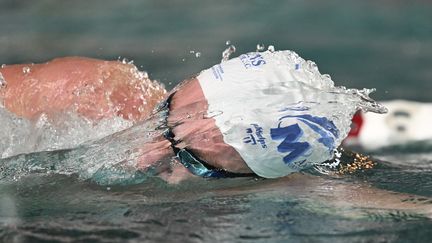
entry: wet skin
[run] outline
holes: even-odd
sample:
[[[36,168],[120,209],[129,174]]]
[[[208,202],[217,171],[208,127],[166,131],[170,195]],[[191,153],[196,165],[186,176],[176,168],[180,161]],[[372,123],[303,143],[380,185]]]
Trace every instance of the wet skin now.
[[[74,111],[87,118],[95,121],[107,117],[120,116],[126,119],[136,121],[142,120],[148,117],[156,104],[164,98],[166,91],[161,85],[148,79],[144,74],[139,72],[134,65],[115,61],[107,61],[78,57],[57,58],[49,62],[40,64],[6,65],[1,68],[0,72],[7,83],[5,87],[0,89],[0,97],[5,107],[16,115],[30,119],[35,119],[44,113],[50,116],[60,112],[69,111]]]

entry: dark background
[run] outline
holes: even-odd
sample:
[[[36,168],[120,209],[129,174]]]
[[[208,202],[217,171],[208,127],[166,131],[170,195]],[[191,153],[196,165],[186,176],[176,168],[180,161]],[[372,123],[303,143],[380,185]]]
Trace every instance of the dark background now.
[[[68,1],[48,0],[31,1],[17,0],[0,0],[0,63],[43,62],[55,57],[75,55],[109,59],[125,58],[135,61],[136,65],[149,72],[151,77],[163,82],[170,88],[181,80],[220,61],[222,51],[226,48],[225,41],[230,40],[237,48],[236,56],[244,52],[255,50],[258,43],[273,45],[278,49],[290,49],[299,53],[302,57],[316,61],[322,73],[329,73],[338,85],[361,88],[378,88],[373,97],[379,100],[398,98],[425,101],[432,101],[431,91],[432,85],[432,4],[427,1],[367,0],[360,1],[332,0],[322,1],[318,0],[232,1],[179,1],[99,0],[95,1],[83,0]],[[202,55],[198,58],[190,51],[199,51]]]

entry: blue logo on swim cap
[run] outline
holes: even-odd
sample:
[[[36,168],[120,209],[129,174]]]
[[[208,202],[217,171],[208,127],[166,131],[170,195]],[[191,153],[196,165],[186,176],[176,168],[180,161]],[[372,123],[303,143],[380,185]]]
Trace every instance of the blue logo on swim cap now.
[[[338,138],[339,132],[333,122],[324,117],[317,117],[309,115],[289,115],[279,118],[278,128],[271,128],[270,131],[271,138],[274,140],[283,140],[277,147],[278,152],[283,153],[289,153],[282,159],[286,165],[290,163],[299,157],[306,154],[311,148],[310,142],[302,142],[298,140],[303,136],[304,132],[297,123],[287,126],[281,127],[282,122],[286,119],[295,118],[308,126],[310,129],[321,136],[316,142],[323,144],[327,148],[330,153],[334,148],[335,138]]]
[[[256,145],[258,144],[263,148],[267,148],[266,139],[263,135],[263,128],[257,124],[255,123],[249,125],[253,126],[251,127],[246,129],[246,132],[247,136],[243,138],[243,142],[246,144]]]

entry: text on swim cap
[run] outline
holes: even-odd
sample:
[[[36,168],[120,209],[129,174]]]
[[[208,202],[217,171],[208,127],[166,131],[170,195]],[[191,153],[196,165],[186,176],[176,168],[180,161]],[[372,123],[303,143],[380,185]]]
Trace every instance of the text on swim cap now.
[[[249,53],[248,54],[244,54],[239,57],[241,61],[245,67],[246,68],[257,67],[266,64],[266,62],[260,53]]]
[[[251,124],[252,127],[246,129],[247,136],[243,138],[243,142],[249,144],[253,145],[260,144],[262,148],[267,148],[266,141],[265,143],[265,138],[262,133],[263,133],[263,128],[261,127],[257,124]],[[255,132],[253,131],[254,129],[255,131]]]

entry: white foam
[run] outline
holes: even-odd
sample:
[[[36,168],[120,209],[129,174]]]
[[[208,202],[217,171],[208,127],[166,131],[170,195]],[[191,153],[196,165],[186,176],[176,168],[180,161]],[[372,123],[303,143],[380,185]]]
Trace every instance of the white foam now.
[[[132,122],[126,120],[119,117],[107,118],[94,122],[79,116],[72,112],[61,113],[53,117],[49,118],[43,113],[36,121],[32,121],[18,117],[2,107],[0,107],[0,123],[3,127],[0,130],[0,157],[4,158],[23,153],[70,148],[75,147],[87,141],[96,140],[118,131],[122,130],[131,126]]]

